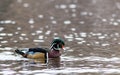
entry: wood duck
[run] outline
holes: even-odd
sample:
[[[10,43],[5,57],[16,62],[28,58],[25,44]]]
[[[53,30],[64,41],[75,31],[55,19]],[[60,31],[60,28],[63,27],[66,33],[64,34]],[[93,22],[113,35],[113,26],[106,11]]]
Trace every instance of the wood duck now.
[[[21,55],[26,58],[39,59],[45,59],[47,62],[48,58],[55,58],[60,57],[61,53],[61,51],[62,51],[65,44],[63,40],[59,38],[57,38],[53,39],[53,41],[51,43],[51,44],[50,48],[23,48],[19,49],[21,48],[15,50],[16,53]]]

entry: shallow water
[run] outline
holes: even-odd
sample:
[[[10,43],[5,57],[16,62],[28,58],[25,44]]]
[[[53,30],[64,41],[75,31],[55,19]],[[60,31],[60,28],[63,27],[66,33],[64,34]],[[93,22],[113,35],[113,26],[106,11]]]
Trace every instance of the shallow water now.
[[[33,75],[119,75],[120,73],[120,52],[119,54],[120,48],[119,49],[120,44],[120,15],[120,10],[119,12],[120,6],[120,1],[111,0],[55,0],[21,0],[4,0],[0,2],[0,36],[0,74],[7,75],[28,75],[26,74]],[[60,37],[64,39],[66,44],[64,52],[60,58],[49,59],[48,64],[46,64],[42,63],[42,61],[30,59],[23,58],[20,56],[14,53],[14,49],[19,48],[41,47],[45,47],[49,48],[51,41],[51,40],[56,37]]]

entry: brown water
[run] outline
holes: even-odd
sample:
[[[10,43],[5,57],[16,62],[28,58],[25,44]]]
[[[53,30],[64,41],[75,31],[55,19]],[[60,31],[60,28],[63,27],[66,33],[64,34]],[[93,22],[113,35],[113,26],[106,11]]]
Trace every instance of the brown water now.
[[[120,1],[118,0],[1,0],[0,5],[0,74],[7,75],[28,75],[26,74],[33,75],[119,75],[120,73],[120,18]],[[21,56],[14,54],[14,49],[16,48],[45,47],[49,47],[50,45],[51,40],[56,37],[60,37],[64,39],[66,44],[64,52],[60,58],[49,59],[49,60],[48,64],[43,64],[38,61],[31,59],[22,58]]]

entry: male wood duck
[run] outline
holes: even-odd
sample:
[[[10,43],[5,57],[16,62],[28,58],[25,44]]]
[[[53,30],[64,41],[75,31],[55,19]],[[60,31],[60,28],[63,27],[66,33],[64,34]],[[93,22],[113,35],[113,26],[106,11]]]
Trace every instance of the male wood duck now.
[[[26,48],[16,49],[15,51],[16,53],[21,55],[26,58],[38,59],[43,58],[41,59],[55,58],[60,57],[61,53],[61,51],[62,51],[65,44],[63,40],[60,38],[56,38],[52,40],[54,41],[51,42],[51,44],[50,48]]]

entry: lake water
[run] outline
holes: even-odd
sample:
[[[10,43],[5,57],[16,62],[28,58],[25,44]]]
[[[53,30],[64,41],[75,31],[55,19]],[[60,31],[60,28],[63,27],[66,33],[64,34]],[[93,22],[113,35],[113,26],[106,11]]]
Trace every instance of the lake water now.
[[[33,0],[2,0],[0,3],[0,58],[0,74],[3,75],[119,75],[120,73],[120,15],[120,1],[112,0]],[[61,57],[57,58],[49,59],[48,64],[41,63],[40,61],[31,59],[27,59],[20,56],[14,53],[14,49],[19,48],[43,47],[45,47],[49,48],[51,42],[54,37],[60,37],[64,39],[66,44],[65,49]]]

